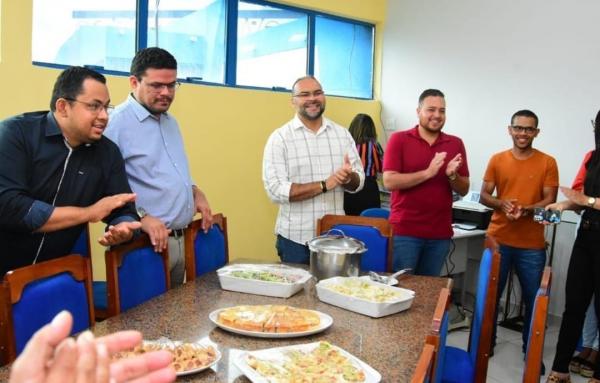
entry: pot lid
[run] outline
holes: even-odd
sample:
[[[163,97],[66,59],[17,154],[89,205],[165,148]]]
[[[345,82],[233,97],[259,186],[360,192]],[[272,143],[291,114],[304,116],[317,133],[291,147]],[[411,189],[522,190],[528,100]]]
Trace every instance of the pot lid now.
[[[340,254],[346,253],[347,254],[362,253],[367,250],[364,243],[352,237],[345,236],[341,230],[334,229],[329,231],[328,233],[314,238],[306,243],[311,251],[324,251],[324,252]],[[329,234],[334,231],[342,233],[341,235],[333,234]]]

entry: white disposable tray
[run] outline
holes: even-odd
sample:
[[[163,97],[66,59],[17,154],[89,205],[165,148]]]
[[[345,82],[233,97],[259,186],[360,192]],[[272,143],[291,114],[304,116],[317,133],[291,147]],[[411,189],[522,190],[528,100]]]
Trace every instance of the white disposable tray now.
[[[317,294],[319,299],[324,302],[352,311],[365,315],[376,318],[385,316],[400,312],[409,308],[412,304],[415,295],[414,291],[402,288],[390,286],[369,280],[361,279],[357,277],[335,277],[322,280],[316,285]],[[348,279],[357,279],[363,282],[388,289],[398,292],[400,296],[391,300],[383,302],[376,302],[340,293],[330,288],[331,285],[339,284]]]
[[[283,265],[271,264],[232,264],[217,270],[219,279],[222,289],[246,293],[275,297],[288,298],[303,289],[304,285],[312,276],[308,271]],[[292,283],[286,283],[256,280],[234,277],[231,273],[238,270],[245,271],[266,271],[291,276],[297,276],[300,278]]]

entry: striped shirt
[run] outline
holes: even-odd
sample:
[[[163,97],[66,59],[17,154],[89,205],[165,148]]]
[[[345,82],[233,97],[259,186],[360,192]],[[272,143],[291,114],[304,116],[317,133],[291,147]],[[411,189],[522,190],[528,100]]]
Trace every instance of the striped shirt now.
[[[263,183],[269,198],[280,206],[275,229],[275,233],[300,244],[304,244],[315,236],[316,220],[327,214],[344,215],[344,189],[340,187],[306,200],[290,202],[289,196],[292,183],[303,184],[325,180],[343,165],[344,155],[348,154],[353,170],[359,175],[360,183],[356,191],[362,190],[364,182],[364,172],[353,138],[346,129],[323,117],[323,124],[316,133],[305,127],[296,115],[292,120],[271,134],[265,147],[263,161]]]
[[[368,141],[360,144],[356,144],[357,150],[359,154],[364,170],[366,176],[375,177],[382,172],[383,149],[380,144],[376,141]]]

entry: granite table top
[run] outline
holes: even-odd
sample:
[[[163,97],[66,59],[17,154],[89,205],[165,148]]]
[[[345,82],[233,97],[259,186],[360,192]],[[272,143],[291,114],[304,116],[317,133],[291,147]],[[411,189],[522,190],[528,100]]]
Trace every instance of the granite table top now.
[[[320,301],[316,294],[315,283],[312,279],[298,293],[287,299],[262,296],[221,290],[216,272],[211,272],[112,318],[96,323],[92,331],[98,336],[125,329],[141,330],[145,339],[151,340],[163,337],[186,342],[197,342],[209,340],[216,345],[222,355],[221,360],[209,369],[190,375],[179,377],[177,382],[250,382],[233,363],[234,358],[242,352],[325,340],[344,349],[371,366],[382,375],[382,382],[409,382],[430,327],[435,307],[441,288],[446,287],[449,279],[443,278],[406,275],[400,282],[400,286],[415,291],[415,298],[410,309],[399,313],[376,319],[346,310]],[[274,339],[249,337],[228,332],[217,327],[208,319],[209,313],[218,309],[242,304],[283,304],[320,311],[331,316],[334,321],[332,326],[323,332],[299,338],[282,338]],[[0,381],[8,380],[8,367],[0,368]]]

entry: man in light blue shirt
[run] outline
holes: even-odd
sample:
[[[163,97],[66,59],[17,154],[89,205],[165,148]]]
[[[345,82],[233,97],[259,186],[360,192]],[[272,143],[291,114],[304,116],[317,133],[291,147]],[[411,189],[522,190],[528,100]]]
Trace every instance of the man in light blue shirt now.
[[[172,286],[180,285],[183,281],[185,272],[183,229],[187,227],[197,212],[201,212],[203,219],[203,229],[207,231],[213,221],[209,204],[204,194],[192,181],[182,139],[176,119],[167,112],[174,99],[177,86],[177,63],[174,57],[164,49],[154,47],[141,50],[135,56],[131,65],[130,83],[132,91],[125,102],[119,105],[111,115],[105,135],[118,145],[124,158],[127,175],[132,189],[137,195],[137,204],[142,224],[142,230],[148,234],[156,251],[164,250],[168,245]]]

